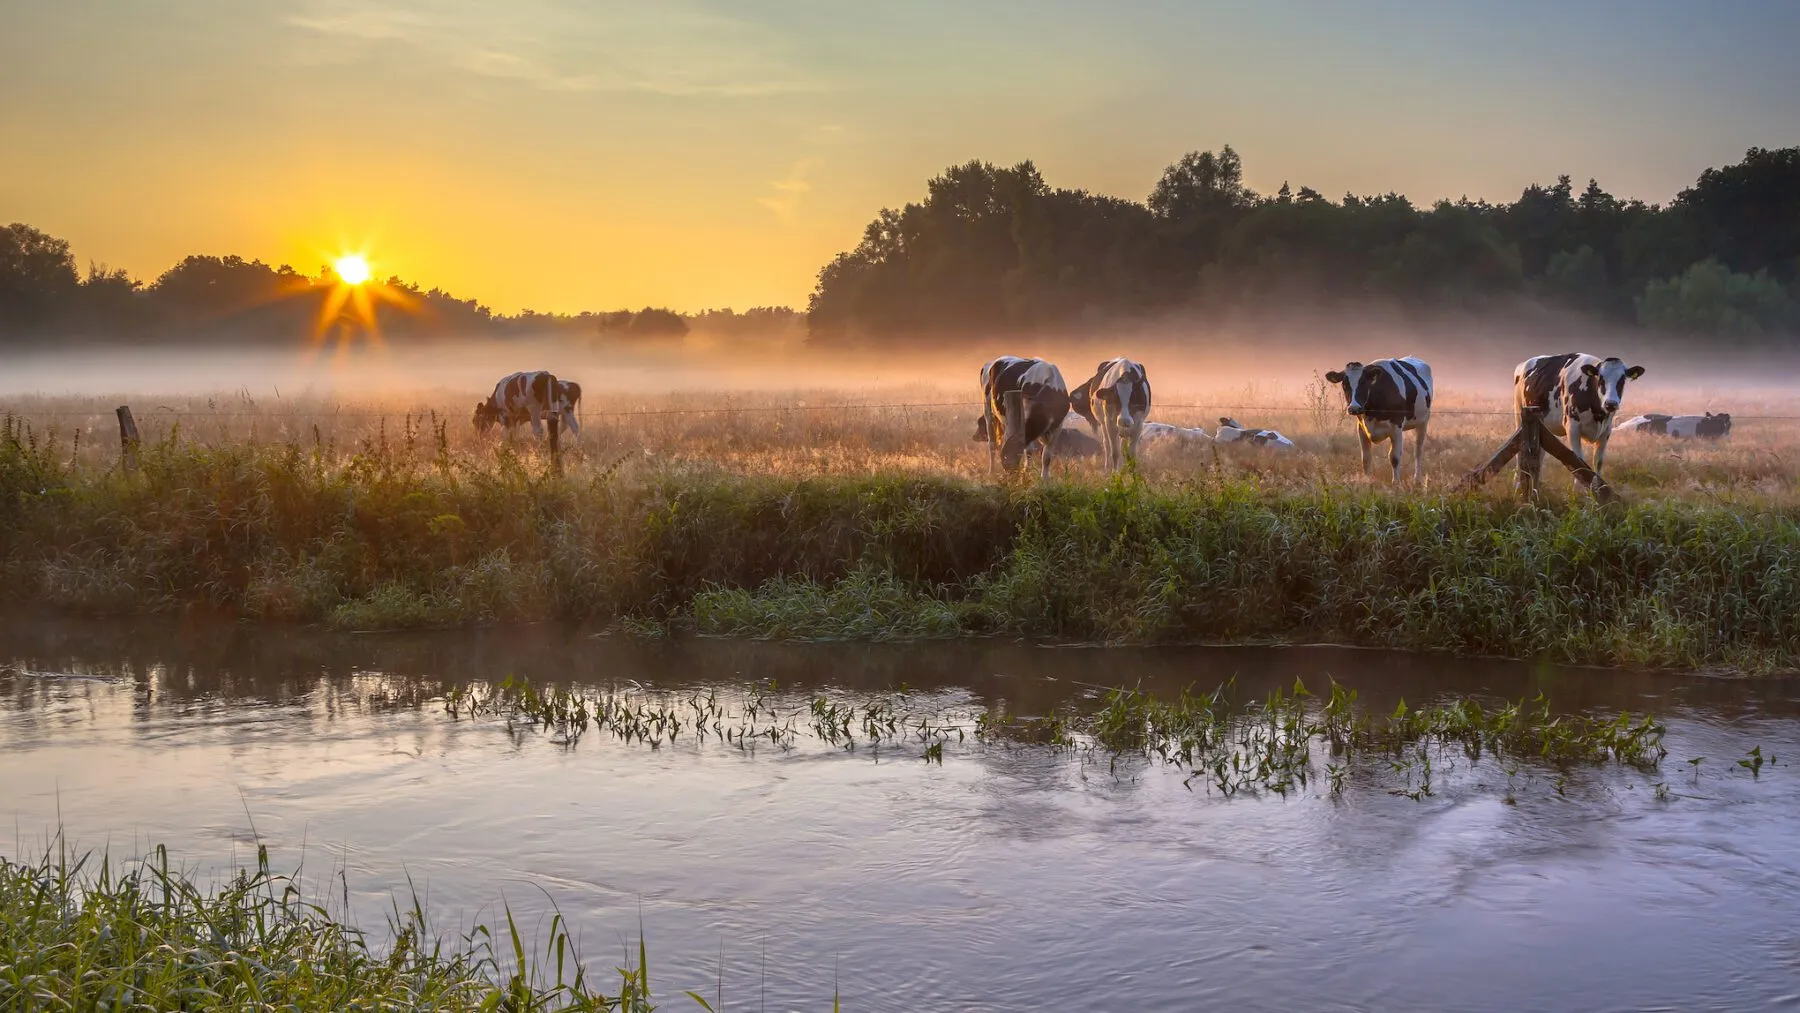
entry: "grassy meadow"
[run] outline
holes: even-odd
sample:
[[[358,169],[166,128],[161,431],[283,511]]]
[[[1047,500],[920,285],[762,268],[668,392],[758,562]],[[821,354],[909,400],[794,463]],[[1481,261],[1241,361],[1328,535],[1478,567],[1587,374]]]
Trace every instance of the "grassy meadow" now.
[[[588,391],[581,436],[566,440],[559,470],[525,428],[513,442],[472,432],[469,399],[436,393],[367,404],[237,397],[132,399],[145,442],[137,471],[121,469],[112,399],[13,399],[0,441],[0,593],[17,602],[100,612],[217,609],[256,619],[320,621],[357,629],[563,619],[608,623],[642,634],[684,630],[741,636],[874,639],[1000,634],[1082,641],[1316,641],[1603,664],[1766,671],[1800,666],[1800,509],[1800,421],[1740,418],[1728,443],[1704,445],[1622,436],[1612,442],[1605,471],[1625,502],[1600,509],[1554,474],[1539,505],[1515,503],[1507,474],[1472,494],[1453,489],[1511,431],[1504,401],[1441,401],[1432,425],[1425,488],[1390,486],[1382,447],[1372,482],[1359,475],[1355,438],[1335,390],[1159,392],[1156,420],[1211,428],[1222,414],[1289,434],[1297,451],[1204,446],[1147,451],[1138,474],[1109,480],[1092,460],[1059,465],[1050,484],[990,477],[967,391],[909,388],[640,396]],[[1737,402],[1733,415],[1780,414],[1792,404]]]

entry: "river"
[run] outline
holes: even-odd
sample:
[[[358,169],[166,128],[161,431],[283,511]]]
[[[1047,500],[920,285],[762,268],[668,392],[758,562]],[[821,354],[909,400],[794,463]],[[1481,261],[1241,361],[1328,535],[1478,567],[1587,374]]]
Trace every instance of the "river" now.
[[[364,636],[186,620],[76,620],[17,617],[0,622],[0,814],[14,821],[12,857],[38,856],[58,826],[73,845],[132,856],[157,842],[201,874],[253,859],[256,845],[362,924],[378,927],[411,882],[441,930],[496,922],[503,901],[535,932],[552,904],[572,922],[591,964],[609,969],[646,932],[653,985],[670,1009],[681,989],[723,994],[726,1009],[828,1009],[836,987],[847,1010],[1231,1009],[1554,1010],[1800,1008],[1800,777],[1800,679],[1742,680],[1576,669],[1326,648],[1055,649],[992,641],[893,646],[785,645],[703,640],[639,642],[557,627]],[[710,693],[741,701],[752,686],[796,706],[816,692],[855,702],[905,683],[917,704],[964,716],[1001,703],[1016,716],[1087,706],[1111,684],[1167,693],[1229,681],[1247,699],[1302,679],[1316,691],[1335,677],[1377,713],[1455,693],[1510,700],[1546,694],[1560,710],[1654,712],[1666,722],[1669,755],[1655,774],[1612,765],[1567,772],[1463,762],[1417,799],[1378,776],[1352,778],[1344,789],[1223,796],[1171,766],[1047,746],[952,740],[939,765],[906,744],[848,750],[805,739],[789,749],[678,739],[655,748],[592,732],[573,743],[490,716],[451,718],[440,703],[446,688],[513,676],[652,696]],[[1756,776],[1735,762],[1755,746],[1776,759]]]

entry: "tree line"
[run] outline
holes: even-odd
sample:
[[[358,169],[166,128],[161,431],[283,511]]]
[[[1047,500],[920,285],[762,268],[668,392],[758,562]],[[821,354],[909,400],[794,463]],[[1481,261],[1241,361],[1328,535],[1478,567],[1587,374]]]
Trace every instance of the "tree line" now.
[[[23,223],[0,227],[0,347],[79,343],[221,342],[238,344],[287,343],[349,331],[373,330],[398,341],[449,336],[537,336],[555,334],[605,341],[670,341],[696,330],[718,337],[747,340],[780,337],[803,329],[803,315],[789,307],[759,307],[740,312],[725,308],[685,314],[661,307],[606,312],[501,314],[476,301],[393,278],[352,288],[344,285],[329,266],[310,277],[285,264],[277,266],[236,256],[190,255],[147,284],[120,270],[94,264],[79,272],[69,243]]]
[[[1259,195],[1245,186],[1241,157],[1228,146],[1186,154],[1167,168],[1143,202],[1050,186],[1029,160],[1006,169],[978,160],[955,166],[928,182],[923,201],[880,211],[855,247],[823,266],[804,316],[785,306],[682,314],[666,308],[572,314],[496,313],[484,304],[394,278],[364,286],[353,299],[328,267],[313,275],[236,256],[189,256],[147,284],[101,264],[80,272],[68,242],[22,223],[0,228],[0,344],[175,341],[280,342],[373,325],[386,337],[567,335],[601,341],[669,341],[694,329],[747,341],[804,332],[815,342],[954,340],[962,335],[1086,328],[1171,314],[1376,300],[1404,306],[1490,308],[1526,300],[1650,330],[1735,342],[1790,341],[1800,330],[1800,148],[1750,149],[1740,163],[1708,169],[1664,206],[1617,198],[1591,179],[1578,193],[1569,176],[1526,188],[1513,203],[1444,199],[1426,209],[1393,192],[1331,200],[1307,185]]]
[[[1530,299],[1620,324],[1717,340],[1791,340],[1800,330],[1800,148],[1750,149],[1740,163],[1708,169],[1665,206],[1618,198],[1591,179],[1579,192],[1566,174],[1550,185],[1530,185],[1508,205],[1464,199],[1420,207],[1396,192],[1331,200],[1307,185],[1259,195],[1245,186],[1242,159],[1229,147],[1188,153],[1167,168],[1143,202],[1050,186],[1029,160],[1007,169],[977,160],[953,167],[928,182],[923,201],[881,211],[865,229],[860,243],[822,268],[807,311],[811,338],[831,342],[1084,327],[1169,313],[1374,300],[1409,306],[1482,309]]]

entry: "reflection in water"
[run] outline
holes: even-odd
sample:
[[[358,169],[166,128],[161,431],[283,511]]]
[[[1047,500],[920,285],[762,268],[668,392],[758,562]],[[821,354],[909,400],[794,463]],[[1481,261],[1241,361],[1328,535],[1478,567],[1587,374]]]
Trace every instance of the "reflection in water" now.
[[[11,853],[30,852],[59,822],[83,844],[125,852],[161,840],[202,866],[241,857],[256,838],[321,889],[341,871],[356,915],[375,925],[409,875],[446,928],[493,918],[500,898],[528,917],[554,903],[582,929],[592,962],[603,967],[643,920],[660,991],[712,987],[722,946],[727,1007],[756,1003],[766,946],[770,1008],[817,1008],[840,978],[848,1009],[1042,1009],[1079,995],[1100,1008],[1596,1009],[1773,1006],[1800,997],[1800,792],[1785,759],[1755,780],[1731,763],[1751,746],[1800,758],[1800,683],[1697,679],[1331,650],[1045,650],[994,641],[895,647],[625,642],[557,628],[367,637],[186,622],[31,622],[0,626],[0,796],[19,830]],[[1665,780],[1680,798],[1658,803],[1645,777],[1616,769],[1580,773],[1558,795],[1547,780],[1505,805],[1501,772],[1481,769],[1421,803],[1357,782],[1340,797],[1216,800],[1156,766],[1094,762],[1036,747],[967,748],[932,766],[903,751],[656,749],[590,737],[571,750],[492,721],[450,721],[433,701],[446,687],[511,674],[613,688],[714,689],[728,695],[771,680],[783,691],[883,691],[904,684],[939,698],[1043,715],[1122,683],[1165,692],[1232,679],[1246,700],[1295,681],[1347,683],[1375,710],[1448,692],[1551,698],[1566,709],[1653,709],[1670,720]],[[1683,760],[1705,755],[1696,778]]]

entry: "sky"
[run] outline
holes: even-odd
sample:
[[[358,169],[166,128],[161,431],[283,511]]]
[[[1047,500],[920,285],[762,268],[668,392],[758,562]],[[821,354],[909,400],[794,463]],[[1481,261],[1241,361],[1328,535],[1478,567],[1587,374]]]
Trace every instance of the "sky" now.
[[[1455,196],[1511,201],[1527,183],[1595,177],[1613,194],[1664,203],[1705,168],[1739,160],[1747,147],[1800,144],[1799,4],[1786,0],[1247,1],[725,0],[0,0],[0,221],[22,221],[71,241],[76,256],[152,279],[188,253],[237,254],[314,273],[339,252],[365,251],[376,271],[481,300],[499,311],[803,305],[822,265],[855,242],[878,209],[922,198],[927,178],[963,160],[1034,161],[1051,184],[1141,199],[1182,152],[1233,145],[1255,190],[1307,184],[1329,195],[1399,191],[1420,202]]]

